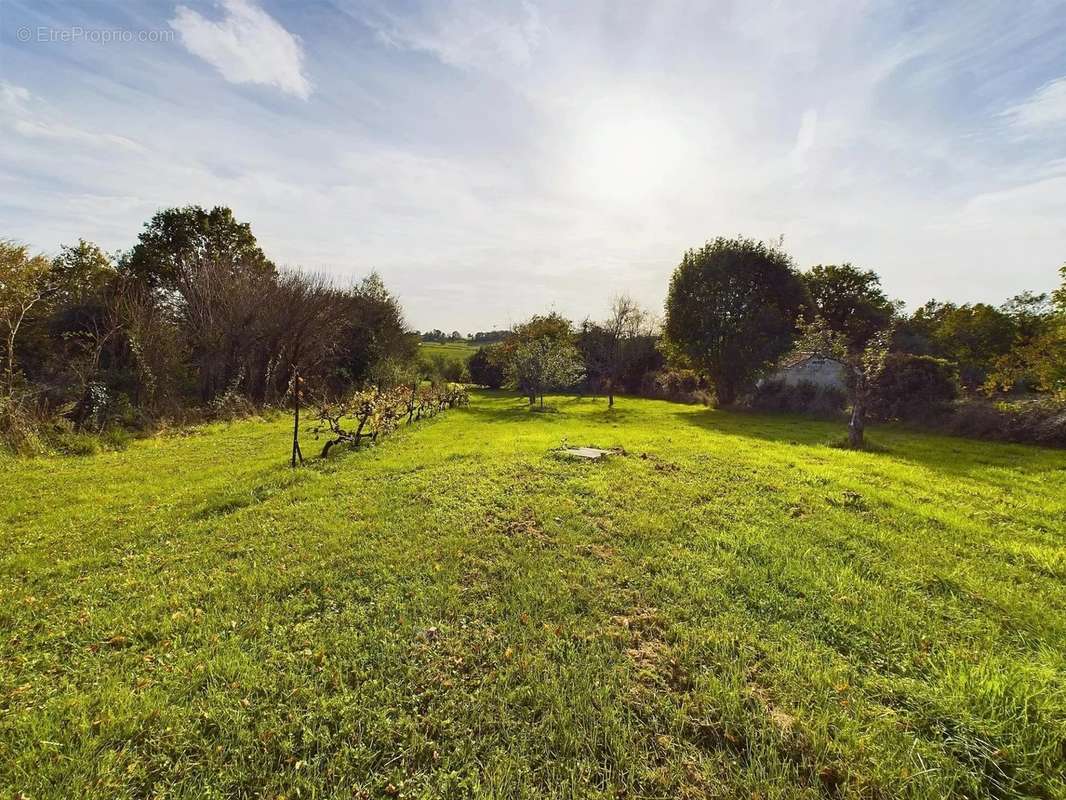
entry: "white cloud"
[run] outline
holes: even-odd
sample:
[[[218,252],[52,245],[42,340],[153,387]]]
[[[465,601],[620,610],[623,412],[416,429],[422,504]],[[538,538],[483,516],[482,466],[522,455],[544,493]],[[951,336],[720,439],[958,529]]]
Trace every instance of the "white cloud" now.
[[[34,102],[34,98],[26,88],[0,81],[0,109],[3,113],[0,117],[0,127],[5,127],[26,138],[69,142],[96,147],[111,147],[131,151],[139,151],[143,149],[137,142],[120,135],[90,131],[57,121],[44,104]]]
[[[230,82],[268,85],[305,99],[311,94],[312,86],[303,69],[304,54],[299,38],[290,33],[275,20],[250,0],[222,0],[226,15],[219,21],[210,20],[185,6],[177,6],[175,17],[168,22],[181,36],[181,41],[188,50],[214,66]]]
[[[386,9],[364,20],[374,29],[381,40],[394,47],[431,53],[447,66],[490,68],[501,63],[507,66],[524,66],[530,62],[545,30],[537,6],[530,2],[525,2],[511,10],[500,5],[467,0],[453,0],[431,6],[427,14],[417,17],[399,16]]]
[[[1003,112],[1012,126],[1024,133],[1038,133],[1046,130],[1066,127],[1066,75],[1047,83],[1021,103],[1010,108]]]

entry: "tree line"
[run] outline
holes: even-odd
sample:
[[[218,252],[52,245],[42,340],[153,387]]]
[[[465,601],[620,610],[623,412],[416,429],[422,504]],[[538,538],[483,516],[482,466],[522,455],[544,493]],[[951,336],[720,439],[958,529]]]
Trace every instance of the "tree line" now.
[[[1066,265],[1060,273],[1063,287],[1046,294],[1024,292],[997,306],[932,300],[910,313],[886,295],[876,272],[849,264],[818,265],[802,272],[780,245],[743,238],[718,238],[685,252],[672,275],[661,320],[624,295],[615,299],[606,318],[575,323],[556,313],[537,315],[505,332],[480,332],[472,337],[409,330],[398,302],[375,273],[347,286],[307,271],[280,268],[262,251],[248,223],[238,221],[228,207],[163,209],[146,222],[133,248],[110,256],[85,239],[48,258],[10,240],[0,240],[0,433],[10,442],[33,437],[33,420],[47,419],[89,431],[196,413],[235,414],[299,398],[293,387],[305,386],[320,398],[339,398],[368,387],[416,386],[437,374],[490,387],[513,386],[539,408],[552,390],[573,389],[604,394],[610,407],[618,394],[690,396],[703,391],[718,405],[732,405],[782,390],[766,379],[789,354],[814,354],[840,363],[846,377],[853,432],[860,438],[867,410],[891,416],[913,399],[944,400],[962,394],[1060,396],[1066,395]],[[419,364],[419,340],[492,342],[455,367]]]
[[[95,431],[111,425],[142,425],[151,418],[180,417],[191,409],[224,412],[283,402],[296,376],[335,395],[371,383],[393,384],[417,357],[418,337],[407,328],[400,305],[375,273],[347,286],[307,271],[280,268],[262,251],[248,223],[238,221],[229,208],[191,206],[160,211],[147,222],[132,249],[111,256],[86,239],[62,248],[54,258],[31,254],[26,246],[9,240],[0,241],[0,333],[4,335],[0,430],[9,441],[33,436],[32,422],[45,416]]]
[[[471,381],[488,387],[510,386],[524,393],[532,404],[548,391],[575,387],[605,393],[611,406],[617,392],[646,392],[665,384],[706,386],[718,406],[729,406],[757,395],[767,376],[790,355],[811,355],[837,362],[842,368],[851,415],[851,444],[861,445],[867,410],[877,409],[885,416],[896,416],[909,403],[953,400],[959,393],[992,396],[1023,393],[1050,397],[1066,395],[1066,265],[1060,271],[1063,287],[1050,293],[1023,292],[997,307],[985,303],[961,304],[932,300],[910,313],[886,295],[876,272],[849,264],[818,265],[802,272],[780,246],[750,239],[721,237],[684,253],[670,280],[663,319],[658,323],[627,296],[615,299],[608,319],[575,324],[556,314],[537,316],[515,327],[500,344],[479,349],[467,362]]]

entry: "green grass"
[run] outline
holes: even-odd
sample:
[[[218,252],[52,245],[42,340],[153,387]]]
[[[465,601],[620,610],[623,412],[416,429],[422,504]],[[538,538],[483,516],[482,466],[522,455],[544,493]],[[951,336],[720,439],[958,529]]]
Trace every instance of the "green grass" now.
[[[285,420],[216,426],[182,437],[137,441],[121,452],[0,463],[0,797],[466,797],[1064,797],[1066,752],[1066,453],[873,429],[885,452],[859,453],[826,447],[840,426],[623,398],[612,413],[603,401],[555,399],[558,414],[530,414],[520,398],[481,392],[469,406],[405,430],[376,448],[289,470]],[[568,462],[552,451],[564,442],[626,449],[602,464]]]
[[[419,347],[420,354],[429,357],[440,355],[448,359],[463,363],[477,350],[479,346],[464,342],[450,342],[446,343],[422,342]]]

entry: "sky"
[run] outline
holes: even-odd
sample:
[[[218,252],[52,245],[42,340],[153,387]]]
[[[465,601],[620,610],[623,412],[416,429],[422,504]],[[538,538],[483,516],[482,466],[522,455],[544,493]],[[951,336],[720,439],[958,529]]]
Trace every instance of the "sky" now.
[[[655,312],[661,310],[670,274],[685,250],[720,235],[782,241],[798,266],[848,262],[877,271],[888,294],[912,307],[931,298],[999,303],[1024,289],[1048,290],[1066,258],[1066,0],[1024,2],[861,0],[694,2],[407,0],[32,2],[0,0],[0,234],[47,253],[86,237],[109,251],[131,248],[144,223],[161,207],[229,205],[276,262],[353,280],[375,269],[402,301],[411,326],[468,332],[506,327],[534,313],[556,310],[576,320],[604,317],[612,296],[626,292]]]

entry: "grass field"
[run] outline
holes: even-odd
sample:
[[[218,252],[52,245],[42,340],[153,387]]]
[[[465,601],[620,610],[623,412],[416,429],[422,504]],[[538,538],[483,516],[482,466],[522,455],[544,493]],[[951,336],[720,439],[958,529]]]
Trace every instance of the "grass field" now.
[[[839,426],[623,398],[612,413],[603,401],[555,399],[558,413],[531,413],[511,395],[480,393],[469,406],[416,425],[375,448],[288,470],[285,419],[219,426],[91,457],[0,462],[0,797],[501,797],[1065,797],[1066,787],[1066,453],[874,429],[886,453],[854,453],[824,446]],[[572,463],[550,451],[563,443],[626,448],[604,464]]]
[[[464,342],[450,342],[446,343],[428,342],[421,342],[419,348],[419,353],[427,357],[439,355],[448,359],[464,363],[471,355],[477,351],[478,346]]]

